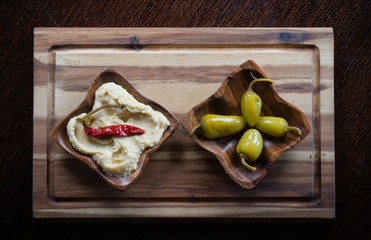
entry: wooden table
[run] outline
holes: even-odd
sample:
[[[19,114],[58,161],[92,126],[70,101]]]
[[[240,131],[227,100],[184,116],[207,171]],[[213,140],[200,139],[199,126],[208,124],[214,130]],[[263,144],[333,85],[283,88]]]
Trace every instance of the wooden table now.
[[[258,1],[243,3],[220,1],[209,3],[164,2],[151,3],[144,1],[133,1],[121,2],[117,1],[81,2],[60,1],[56,2],[38,1],[26,1],[15,3],[10,0],[1,4],[2,19],[2,34],[0,38],[2,48],[1,69],[2,88],[0,97],[3,108],[1,133],[6,140],[1,145],[2,158],[0,171],[1,193],[1,231],[7,236],[23,237],[32,234],[36,238],[55,236],[66,237],[73,233],[79,238],[104,237],[148,238],[155,236],[172,239],[188,239],[194,237],[201,239],[221,239],[225,237],[240,238],[273,238],[335,239],[365,238],[369,231],[366,226],[370,213],[369,209],[370,195],[369,181],[370,169],[366,152],[370,138],[368,126],[369,114],[367,102],[369,91],[366,81],[370,67],[367,54],[370,25],[367,21],[367,12],[371,9],[366,1],[334,3],[320,2],[316,4],[304,1],[299,3],[283,4]],[[32,192],[33,100],[33,27],[76,27],[84,27],[303,27],[333,27],[335,38],[335,123],[336,219],[329,223],[295,223],[301,219],[289,223],[284,219],[267,219],[259,220],[269,223],[245,223],[250,219],[209,219],[205,220],[193,219],[172,220],[173,224],[152,224],[158,222],[169,222],[169,219],[124,219],[125,223],[117,219],[101,224],[101,220],[81,220],[83,224],[76,224],[78,220],[61,220],[36,221],[32,219]]]

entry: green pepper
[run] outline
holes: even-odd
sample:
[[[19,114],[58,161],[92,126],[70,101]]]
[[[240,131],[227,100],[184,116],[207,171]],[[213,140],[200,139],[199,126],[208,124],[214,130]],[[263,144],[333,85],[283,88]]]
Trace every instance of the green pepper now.
[[[259,117],[255,125],[255,128],[262,132],[275,137],[280,137],[285,136],[288,132],[293,130],[297,132],[298,136],[302,134],[301,130],[298,128],[293,126],[289,126],[287,122],[284,118],[279,117],[265,116],[261,116],[263,117]]]
[[[213,114],[207,114],[201,118],[201,120],[193,129],[190,134],[192,136],[197,130],[201,128],[205,137],[209,139],[213,139],[222,137],[234,134],[242,130],[247,124],[245,118],[242,116],[229,116]]]
[[[254,80],[249,85],[248,89],[242,97],[241,100],[241,109],[242,113],[246,120],[249,125],[249,126],[254,127],[259,116],[261,111],[262,101],[259,95],[254,92],[252,88],[253,88],[253,85],[257,82],[269,82],[274,83],[273,81],[269,79],[262,78],[256,79],[253,75]]]
[[[240,158],[243,166],[252,171],[256,171],[256,168],[250,165],[245,161],[252,162],[258,159],[262,151],[263,147],[263,140],[261,135],[260,132],[255,129],[248,129],[243,135],[239,141],[236,148],[236,151]]]

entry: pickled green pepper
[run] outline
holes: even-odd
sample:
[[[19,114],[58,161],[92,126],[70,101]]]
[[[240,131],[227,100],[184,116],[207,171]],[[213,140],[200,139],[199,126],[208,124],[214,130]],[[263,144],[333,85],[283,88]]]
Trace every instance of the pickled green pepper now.
[[[229,115],[227,116],[223,115],[211,114],[207,114],[201,118],[201,120],[193,129],[190,134],[192,136],[198,129],[202,129],[204,136],[209,139],[213,139],[222,137],[234,134],[242,130],[247,124],[245,118],[242,116],[233,116]]]
[[[262,132],[275,137],[280,137],[284,136],[290,131],[296,131],[298,135],[302,134],[301,130],[298,128],[293,126],[289,126],[287,122],[284,118],[279,117],[265,116],[261,116],[263,117],[259,117],[255,125],[255,128]]]
[[[256,170],[257,169],[249,164],[245,161],[252,162],[258,159],[262,151],[263,147],[263,140],[261,135],[260,132],[255,129],[248,129],[244,134],[239,141],[236,148],[236,151],[240,158],[243,166],[252,171]]]
[[[258,78],[258,79],[253,76],[254,80],[249,85],[248,89],[242,97],[241,100],[241,109],[242,113],[250,127],[254,127],[259,116],[261,111],[262,101],[259,95],[254,92],[252,88],[253,88],[254,84],[258,82],[269,82],[274,83],[272,80],[263,78]]]

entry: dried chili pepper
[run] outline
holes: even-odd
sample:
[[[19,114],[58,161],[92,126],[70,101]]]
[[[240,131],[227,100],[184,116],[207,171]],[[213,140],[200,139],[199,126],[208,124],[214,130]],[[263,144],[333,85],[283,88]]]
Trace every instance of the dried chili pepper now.
[[[125,136],[140,135],[145,133],[146,132],[142,129],[134,126],[123,124],[125,125],[112,125],[97,129],[89,127],[90,124],[92,119],[92,115],[97,112],[103,109],[108,108],[122,108],[124,107],[116,106],[103,106],[89,113],[81,119],[84,126],[84,130],[86,134],[96,138],[105,139],[114,136]]]
[[[110,125],[112,126],[108,126],[98,129],[96,129],[88,127],[84,127],[86,134],[93,136],[93,137],[103,139],[108,138],[112,136],[128,136],[144,134],[146,132],[142,129],[134,126],[128,125]]]

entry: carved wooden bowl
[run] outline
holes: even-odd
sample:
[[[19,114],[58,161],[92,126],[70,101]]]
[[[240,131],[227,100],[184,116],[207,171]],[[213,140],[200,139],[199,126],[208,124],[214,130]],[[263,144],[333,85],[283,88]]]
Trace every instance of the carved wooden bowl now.
[[[301,129],[302,135],[300,136],[292,132],[281,138],[272,137],[262,133],[264,144],[263,150],[259,158],[250,165],[256,166],[256,171],[250,171],[243,166],[236,152],[236,147],[239,140],[243,134],[249,127],[247,127],[239,133],[225,137],[211,140],[204,137],[201,130],[191,137],[198,145],[214,154],[230,177],[243,188],[250,189],[257,185],[262,178],[266,175],[272,163],[281,155],[298,144],[301,140],[305,138],[311,130],[311,126],[304,113],[294,106],[281,98],[278,94],[274,86],[270,83],[262,82],[254,85],[254,91],[262,98],[262,104],[261,115],[282,117],[285,118],[290,126],[295,126]],[[220,87],[213,95],[191,109],[184,117],[181,122],[182,127],[189,133],[199,122],[202,117],[207,114],[238,115],[242,116],[240,105],[241,98],[248,88],[250,82],[254,80],[251,73],[257,78],[269,78],[255,62],[249,60],[241,65],[227,77]]]
[[[95,79],[89,89],[86,97],[82,103],[59,123],[51,133],[52,139],[68,152],[86,164],[92,169],[105,181],[115,188],[120,190],[124,190],[130,186],[141,174],[149,160],[151,155],[171,136],[178,126],[178,121],[171,113],[159,104],[143,96],[119,73],[112,69],[106,69]],[[164,133],[163,136],[158,144],[151,148],[146,149],[141,155],[138,164],[137,170],[135,171],[129,176],[125,178],[111,176],[105,173],[99,165],[88,155],[83,154],[74,149],[71,143],[70,143],[66,128],[68,121],[73,117],[82,113],[91,111],[94,103],[95,92],[101,85],[109,82],[113,82],[120,85],[136,98],[138,101],[151,106],[155,110],[160,112],[169,120],[170,125]]]

